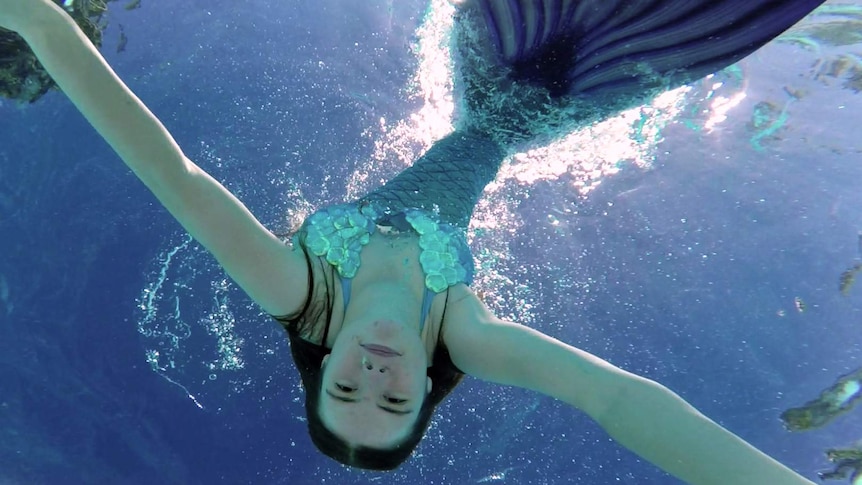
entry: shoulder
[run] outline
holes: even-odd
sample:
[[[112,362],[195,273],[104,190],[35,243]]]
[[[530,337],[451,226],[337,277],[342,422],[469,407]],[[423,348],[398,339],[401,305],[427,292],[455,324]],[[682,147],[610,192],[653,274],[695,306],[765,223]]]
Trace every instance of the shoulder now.
[[[465,285],[459,284],[449,288],[449,299],[443,319],[441,340],[449,352],[453,363],[467,374],[487,380],[493,380],[494,357],[486,354],[501,351],[504,344],[495,340],[507,323],[497,318],[471,289]]]
[[[301,340],[321,347],[325,346],[324,338],[333,320],[334,300],[340,296],[335,281],[334,268],[321,257],[310,254],[300,244],[296,244],[295,251],[302,256],[307,275],[303,298],[294,308],[292,312],[279,315],[273,314],[269,315],[283,326],[293,340]]]

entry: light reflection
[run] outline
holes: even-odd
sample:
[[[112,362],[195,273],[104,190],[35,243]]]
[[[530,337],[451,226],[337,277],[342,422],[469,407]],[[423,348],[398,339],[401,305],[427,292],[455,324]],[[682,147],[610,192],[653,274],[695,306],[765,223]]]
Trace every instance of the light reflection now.
[[[649,104],[625,111],[614,117],[581,128],[547,146],[534,148],[511,156],[503,165],[495,181],[488,185],[474,213],[468,236],[480,268],[474,286],[490,297],[488,304],[502,315],[523,322],[533,320],[528,310],[534,306],[532,289],[514,283],[508,276],[516,267],[506,241],[512,241],[524,224],[513,210],[536,183],[567,180],[573,199],[586,196],[608,178],[620,172],[623,165],[644,169],[652,167],[664,127],[679,120],[685,107],[693,102],[693,87],[684,86],[659,95]],[[380,119],[378,128],[367,130],[363,135],[375,140],[370,162],[360,163],[348,181],[347,199],[356,198],[378,186],[412,163],[437,140],[453,131],[455,111],[449,41],[454,9],[448,0],[432,0],[426,19],[418,31],[415,52],[419,62],[415,75],[407,90],[408,97],[424,101],[417,111],[401,120]],[[744,90],[728,95],[716,96],[696,118],[706,120],[704,128],[709,133],[726,120],[728,112],[745,100]],[[729,91],[732,87],[710,75],[711,88],[701,102],[708,100],[720,90]]]
[[[646,169],[652,167],[665,127],[680,120],[684,110],[696,103],[699,110],[694,117],[698,120],[708,119],[705,129],[712,130],[726,120],[727,112],[744,100],[744,92],[726,94],[737,84],[710,80],[707,96],[696,100],[695,92],[703,96],[704,88],[683,87],[661,94],[649,104],[622,113],[604,121],[585,126],[547,146],[534,148],[512,156],[504,162],[496,180],[489,185],[477,206],[467,235],[478,267],[474,287],[491,310],[501,318],[530,325],[534,321],[533,310],[538,304],[538,292],[524,283],[522,264],[513,257],[509,244],[517,239],[525,225],[516,211],[519,201],[527,197],[538,182],[551,182],[570,190],[570,200],[588,196],[600,183],[620,172],[623,165]],[[255,355],[250,343],[238,335],[227,284],[218,268],[200,258],[199,247],[186,238],[177,246],[167,248],[157,263],[157,269],[137,302],[142,313],[137,326],[149,349],[148,361],[156,372],[173,383],[188,382],[200,393],[212,372],[217,370],[219,383],[244,367],[243,355]],[[420,108],[402,119],[380,118],[361,134],[374,143],[370,160],[359,160],[354,171],[348,176],[345,200],[354,199],[385,182],[414,161],[436,141],[453,131],[455,111],[449,41],[454,9],[448,0],[432,0],[426,19],[417,32],[414,50],[418,66],[411,83],[404,89],[404,97],[419,102]],[[290,220],[277,223],[292,229],[316,208],[303,195],[303,187],[284,170],[267,176],[285,189],[290,208]],[[549,207],[548,223],[561,233],[577,215],[565,206]],[[593,280],[560,282],[588,295]],[[203,158],[214,164],[222,163],[212,147],[202,146]],[[211,283],[207,293],[213,300],[209,306],[198,290],[201,280]],[[188,324],[179,317],[180,300],[185,305]],[[201,331],[191,340],[191,326]],[[166,303],[159,313],[159,302]],[[173,310],[167,303],[175,302]]]
[[[708,133],[712,132],[716,126],[727,120],[729,112],[743,101],[747,96],[744,91],[740,91],[729,97],[719,96],[715,98],[711,104],[712,112],[704,124],[704,130]]]

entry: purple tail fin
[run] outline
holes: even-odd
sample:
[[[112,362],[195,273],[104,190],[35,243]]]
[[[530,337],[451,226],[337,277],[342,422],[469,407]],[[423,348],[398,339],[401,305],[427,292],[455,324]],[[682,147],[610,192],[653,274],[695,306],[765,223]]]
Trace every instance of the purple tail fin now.
[[[821,4],[822,0],[489,0],[466,0],[461,6],[480,10],[490,33],[500,62],[511,67],[514,78],[545,86],[554,96],[585,94],[605,94],[635,91],[654,84],[659,77],[663,85],[674,87],[693,81],[724,68],[748,55],[787,29]]]

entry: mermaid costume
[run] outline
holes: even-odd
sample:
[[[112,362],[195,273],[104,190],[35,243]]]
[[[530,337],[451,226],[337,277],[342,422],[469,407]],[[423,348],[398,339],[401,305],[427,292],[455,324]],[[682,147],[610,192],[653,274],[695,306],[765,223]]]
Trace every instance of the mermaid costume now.
[[[425,275],[425,288],[420,317],[420,328],[427,318],[434,295],[458,283],[471,284],[475,268],[466,238],[466,230],[474,207],[485,185],[493,179],[505,155],[503,149],[483,134],[472,131],[456,131],[435,144],[423,157],[388,183],[354,202],[328,207],[314,213],[305,222],[296,236],[311,254],[322,257],[335,268],[341,282],[345,311],[350,299],[351,283],[359,268],[360,252],[380,226],[399,232],[412,231],[419,235],[420,263]]]
[[[412,231],[419,235],[420,262],[425,274],[425,292],[420,320],[424,325],[433,295],[459,283],[471,284],[474,268],[465,233],[473,210],[485,186],[494,179],[503,159],[512,152],[554,140],[578,128],[649,101],[654,96],[727,67],[765,44],[821,4],[824,0],[469,0],[458,3],[451,40],[455,67],[455,92],[458,102],[455,131],[433,145],[429,151],[388,183],[355,201],[322,209],[308,218],[296,236],[310,253],[324,258],[338,273],[343,290],[345,310],[350,298],[350,284],[359,267],[361,249],[380,226],[401,232]]]

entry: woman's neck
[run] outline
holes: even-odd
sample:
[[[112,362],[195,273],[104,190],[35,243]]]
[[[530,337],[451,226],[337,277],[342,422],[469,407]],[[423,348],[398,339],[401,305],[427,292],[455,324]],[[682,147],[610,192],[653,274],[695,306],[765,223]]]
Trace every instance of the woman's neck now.
[[[390,320],[399,323],[416,335],[420,334],[420,324],[421,302],[413,290],[407,286],[396,282],[380,281],[358,287],[354,286],[350,302],[346,309],[343,326],[347,327],[357,323],[379,320]]]

